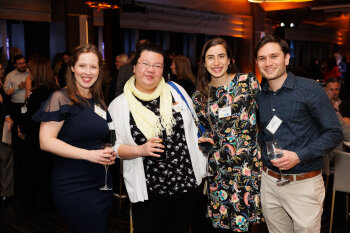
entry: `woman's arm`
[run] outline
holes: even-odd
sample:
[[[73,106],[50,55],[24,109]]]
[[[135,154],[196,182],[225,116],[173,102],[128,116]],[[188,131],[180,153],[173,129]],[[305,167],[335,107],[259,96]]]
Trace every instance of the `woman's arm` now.
[[[164,145],[161,145],[163,144],[156,142],[160,140],[158,137],[154,137],[144,144],[140,145],[130,145],[122,144],[118,147],[118,151],[117,153],[120,158],[125,159],[132,159],[144,156],[147,156],[160,157],[160,155],[155,153],[157,152],[161,153],[165,151],[161,149],[158,148],[164,148]]]
[[[64,121],[58,122],[52,121],[47,122],[41,122],[39,135],[40,145],[41,149],[55,154],[64,157],[74,159],[88,160],[88,161],[105,165],[106,164],[113,164],[116,156],[115,152],[109,148],[98,150],[88,150],[76,147],[68,144],[57,138],[57,136],[62,127]]]
[[[27,78],[26,76],[25,85],[26,83],[25,88],[25,99],[27,99],[31,92],[32,88],[32,83],[31,74],[28,74]]]

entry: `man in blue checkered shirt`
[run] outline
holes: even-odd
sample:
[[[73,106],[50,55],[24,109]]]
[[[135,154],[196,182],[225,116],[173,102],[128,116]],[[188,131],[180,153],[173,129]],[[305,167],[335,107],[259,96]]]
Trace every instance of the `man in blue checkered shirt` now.
[[[320,232],[321,220],[325,190],[321,172],[322,166],[322,157],[340,143],[342,139],[342,131],[335,112],[329,99],[320,84],[313,80],[296,76],[292,72],[287,72],[290,56],[288,44],[276,36],[266,36],[259,41],[255,52],[257,65],[262,76],[267,80],[257,98],[261,128],[259,136],[259,141],[262,148],[262,159],[264,164],[261,187],[261,195],[262,207],[268,228],[270,233],[303,233]],[[282,150],[283,156],[269,161],[265,143],[276,139]],[[282,179],[290,182],[279,182]],[[283,174],[282,178],[279,171],[279,168]]]

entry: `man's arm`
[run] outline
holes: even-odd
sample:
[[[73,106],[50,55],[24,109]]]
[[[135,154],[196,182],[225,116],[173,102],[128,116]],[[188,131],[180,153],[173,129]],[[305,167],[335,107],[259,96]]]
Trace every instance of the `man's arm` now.
[[[316,123],[321,134],[317,139],[310,143],[304,148],[296,152],[298,155],[302,163],[324,155],[337,146],[342,140],[342,133],[341,126],[335,112],[329,99],[326,94],[320,86],[316,85],[314,89],[310,93],[308,96],[308,108],[310,113],[312,117]]]
[[[284,156],[281,158],[274,161],[271,161],[274,166],[278,167],[282,170],[288,170],[300,163],[306,163],[316,158],[320,157],[324,155],[337,146],[342,140],[342,130],[338,119],[330,101],[328,97],[321,87],[316,86],[313,90],[309,92],[306,103],[308,106],[309,112],[312,118],[313,118],[321,133],[321,135],[315,140],[311,142],[305,147],[298,150],[294,152],[293,151],[283,150]]]

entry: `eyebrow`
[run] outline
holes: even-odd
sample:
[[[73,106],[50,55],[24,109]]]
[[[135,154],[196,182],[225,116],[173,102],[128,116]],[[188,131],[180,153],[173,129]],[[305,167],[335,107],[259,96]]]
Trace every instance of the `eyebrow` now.
[[[225,53],[222,53],[218,54],[219,56],[222,55],[228,55]],[[207,57],[211,56],[215,56],[215,54],[208,54]]]

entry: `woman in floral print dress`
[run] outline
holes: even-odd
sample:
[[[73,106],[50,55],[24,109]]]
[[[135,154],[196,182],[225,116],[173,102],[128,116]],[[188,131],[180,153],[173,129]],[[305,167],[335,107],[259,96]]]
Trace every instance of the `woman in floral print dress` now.
[[[211,220],[215,232],[250,232],[252,224],[263,221],[260,202],[260,185],[262,166],[260,151],[257,143],[256,104],[255,97],[260,87],[253,73],[243,74],[232,74],[232,57],[226,41],[220,37],[207,41],[203,48],[197,80],[197,90],[193,96],[193,101],[200,123],[204,125],[207,131],[214,132],[214,152],[209,155],[209,163],[213,176],[208,177],[209,190],[208,214]]]

